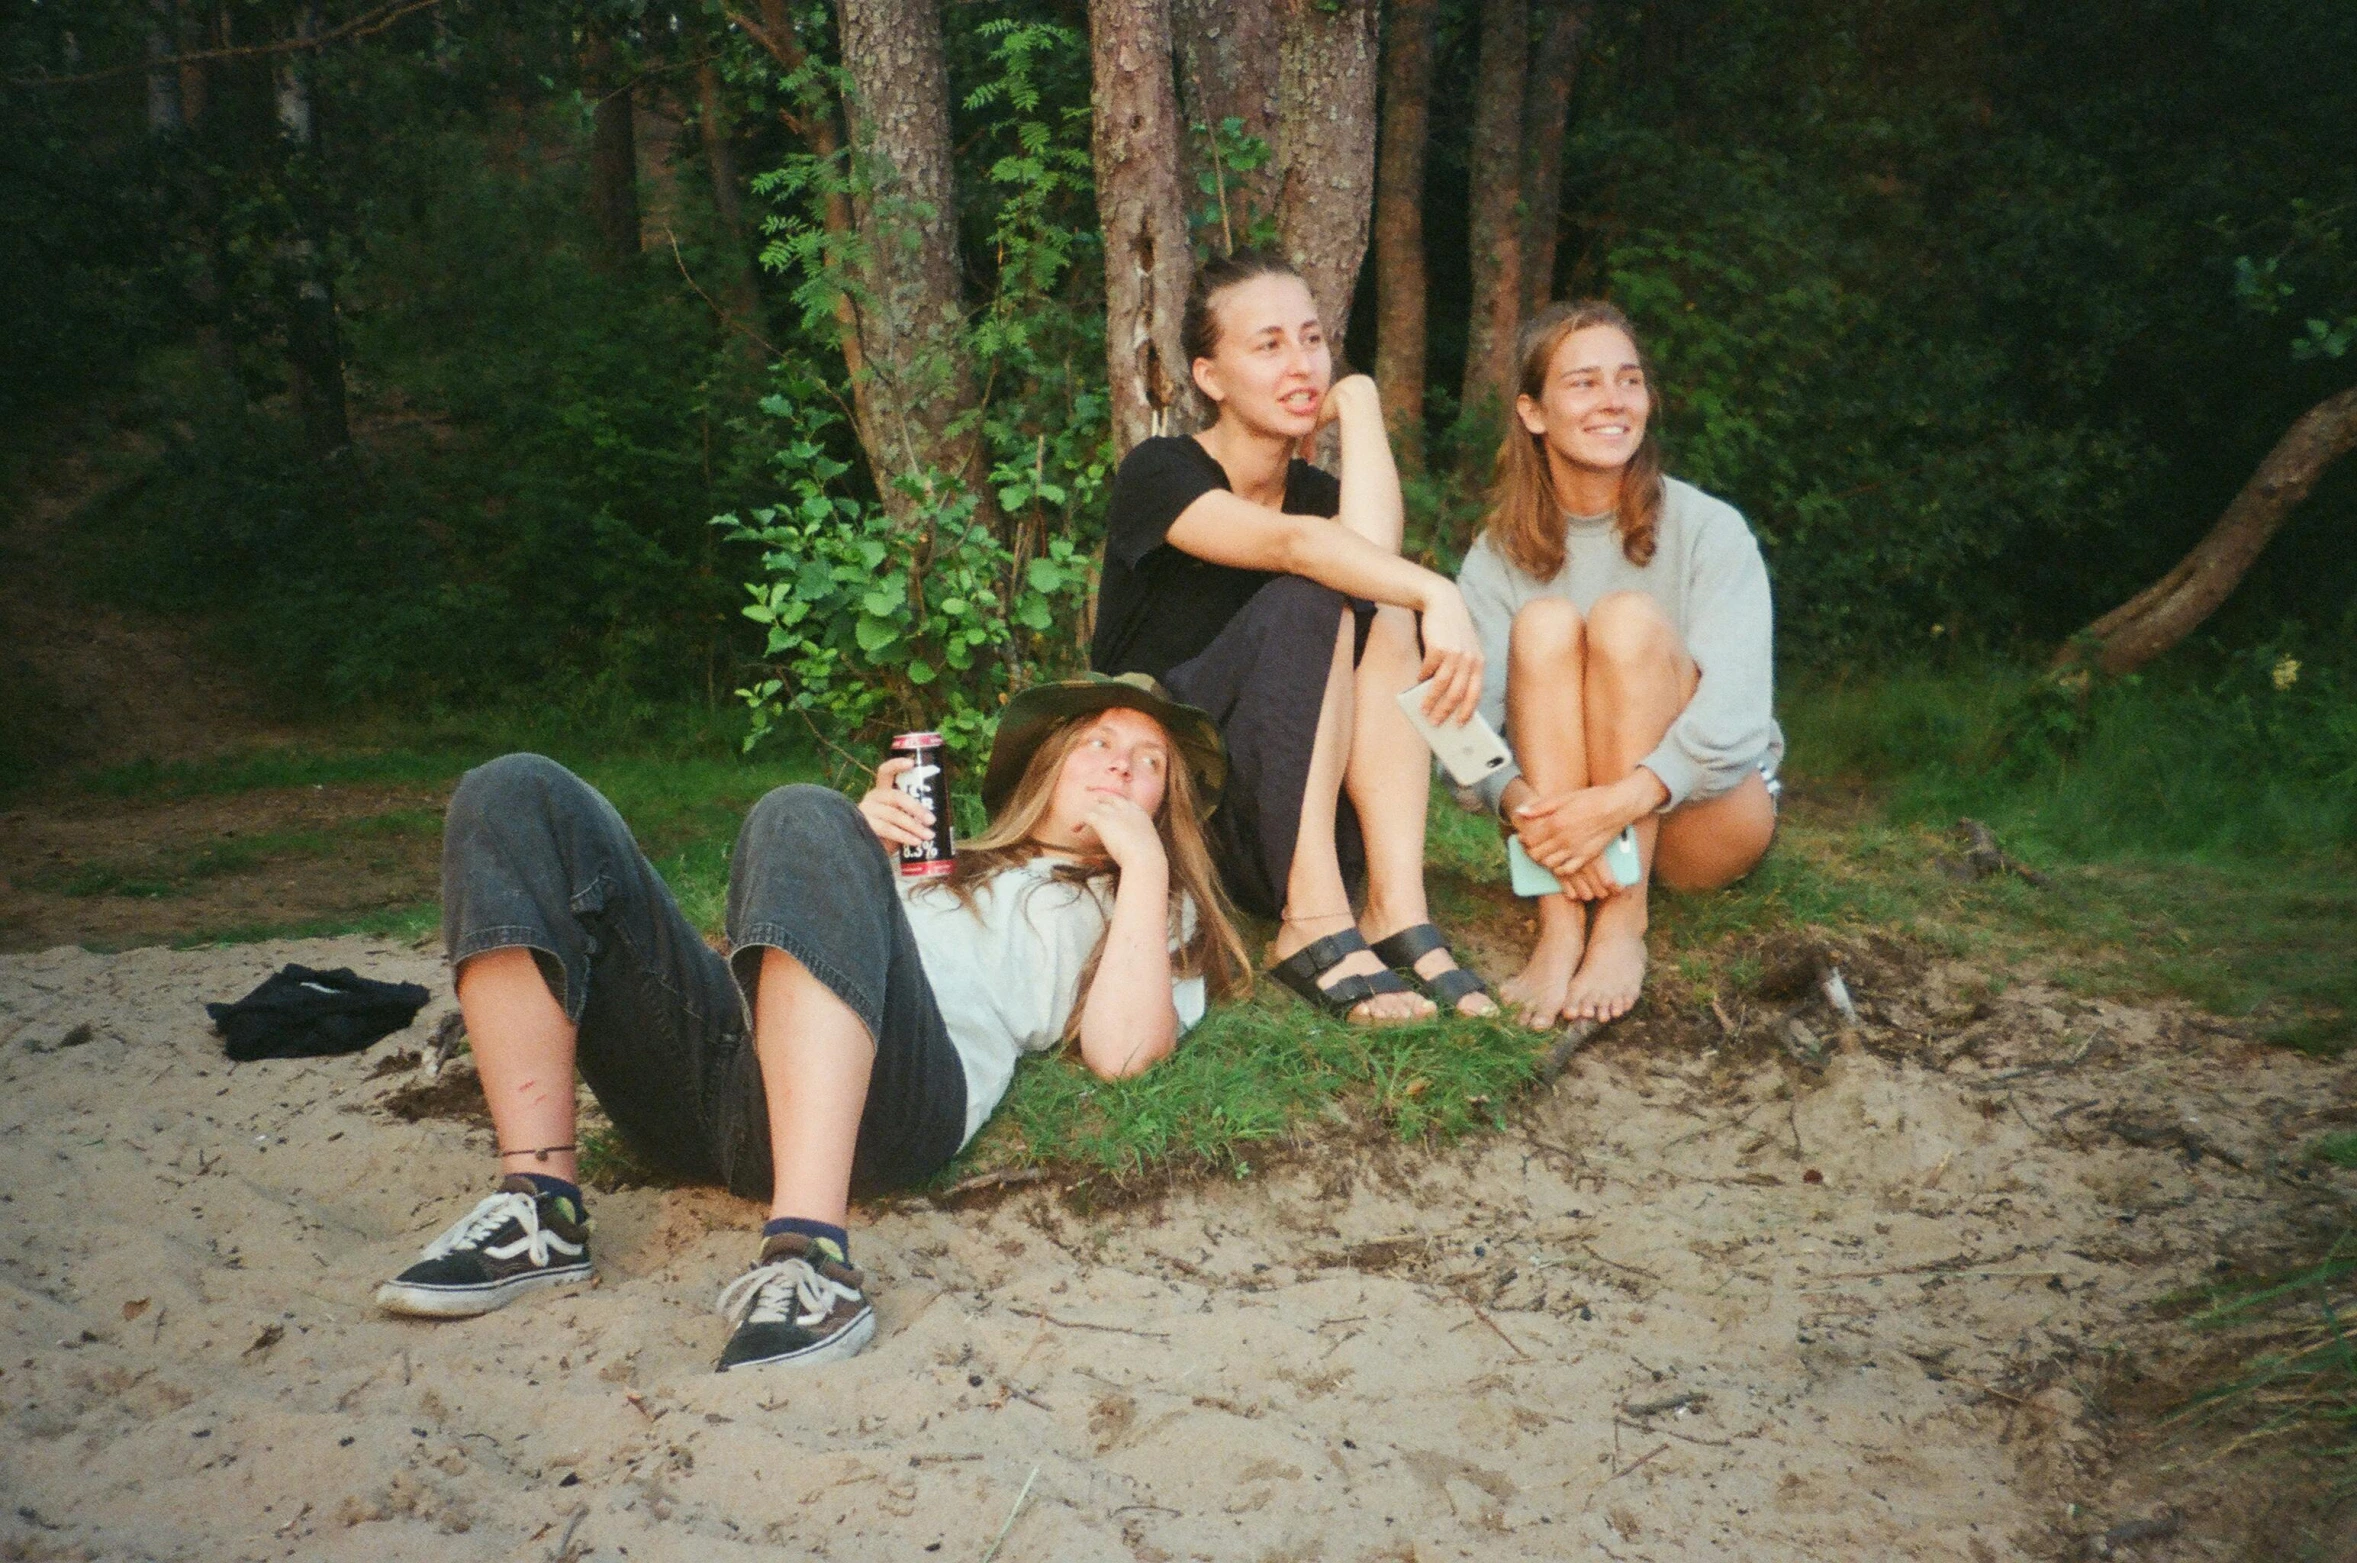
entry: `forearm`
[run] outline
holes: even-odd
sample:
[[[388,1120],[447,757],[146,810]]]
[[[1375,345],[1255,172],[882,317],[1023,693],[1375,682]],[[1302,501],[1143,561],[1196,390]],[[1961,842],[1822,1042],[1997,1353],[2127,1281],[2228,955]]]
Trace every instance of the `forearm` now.
[[[1378,546],[1347,525],[1316,518],[1299,517],[1286,556],[1285,573],[1300,575],[1349,596],[1424,612],[1437,592],[1456,590],[1444,577],[1400,557],[1396,551]]]
[[[1084,1064],[1101,1078],[1117,1079],[1135,1075],[1170,1054],[1178,1037],[1178,1018],[1172,998],[1169,940],[1167,866],[1157,863],[1124,868],[1103,947],[1082,1013],[1078,1039]]]
[[[1364,406],[1353,402],[1339,419],[1341,453],[1339,478],[1341,491],[1338,519],[1344,528],[1393,556],[1401,551],[1404,535],[1404,507],[1399,478],[1378,405],[1371,396]]]
[[[1590,789],[1609,801],[1608,816],[1618,820],[1617,829],[1642,818],[1658,809],[1670,799],[1670,789],[1651,771],[1639,765],[1621,780]],[[1521,808],[1542,801],[1543,796],[1525,777],[1517,775],[1506,783],[1499,800],[1500,813],[1511,824]]]

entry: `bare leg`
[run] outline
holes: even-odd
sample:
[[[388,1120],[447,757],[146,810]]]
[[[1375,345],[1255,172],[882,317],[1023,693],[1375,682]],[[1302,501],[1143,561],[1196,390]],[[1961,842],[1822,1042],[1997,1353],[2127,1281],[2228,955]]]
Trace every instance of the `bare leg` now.
[[[791,1217],[845,1226],[853,1155],[875,1055],[875,1043],[858,1015],[791,955],[771,947],[764,950],[755,1006],[755,1044],[767,1100],[774,1174],[770,1218]]]
[[[574,1066],[577,1032],[546,984],[529,949],[512,947],[485,952],[466,961],[457,975],[457,991],[475,1063],[495,1128],[503,1173],[538,1173],[577,1183]]]
[[[1624,778],[1653,749],[1698,688],[1700,671],[1653,600],[1638,592],[1609,593],[1594,605],[1589,616],[1584,687],[1592,785],[1605,785]],[[1566,1018],[1608,1021],[1626,1013],[1640,994],[1647,959],[1644,937],[1648,923],[1648,884],[1661,817],[1649,815],[1636,826],[1644,878],[1595,906],[1586,951],[1564,1002]]]
[[[1539,794],[1550,795],[1589,785],[1584,686],[1585,627],[1576,609],[1560,599],[1541,599],[1526,606],[1515,618],[1510,632],[1506,710],[1509,738],[1527,782]],[[1505,984],[1502,994],[1524,1024],[1537,1028],[1552,1027],[1562,1015],[1567,994],[1585,949],[1588,908],[1566,894],[1538,897],[1539,937],[1522,972]]]
[[[1342,615],[1319,716],[1282,917],[1273,952],[1280,961],[1319,939],[1355,925],[1335,846],[1335,820],[1355,726],[1354,617],[1347,609]],[[1350,1011],[1353,1020],[1391,1021],[1421,1018],[1434,1012],[1430,1001],[1416,994],[1386,994],[1367,999]],[[1371,975],[1385,968],[1371,952],[1359,952],[1337,964],[1326,985],[1347,975]]]
[[[1344,787],[1357,812],[1368,852],[1369,888],[1360,926],[1370,943],[1431,920],[1423,879],[1427,817],[1431,784],[1429,751],[1397,703],[1397,693],[1414,685],[1421,660],[1413,615],[1403,608],[1379,608],[1352,686],[1353,721]],[[1446,948],[1429,951],[1415,962],[1418,974],[1429,979],[1456,966]],[[1473,993],[1458,1001],[1458,1012],[1471,1015],[1495,1014],[1498,1005],[1486,995]]]
[[[1729,793],[1679,807],[1661,820],[1653,877],[1677,890],[1719,889],[1748,873],[1764,855],[1772,839],[1777,821],[1777,808],[1763,778],[1754,773]]]

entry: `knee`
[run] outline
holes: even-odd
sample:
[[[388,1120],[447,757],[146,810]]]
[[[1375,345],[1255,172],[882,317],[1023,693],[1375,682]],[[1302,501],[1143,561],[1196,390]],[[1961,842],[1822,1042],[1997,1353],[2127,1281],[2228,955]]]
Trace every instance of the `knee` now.
[[[830,788],[812,784],[793,784],[771,790],[749,812],[740,839],[740,853],[748,849],[761,853],[764,861],[775,866],[816,866],[848,842],[863,838],[872,844],[874,839],[854,802]]]
[[[1509,633],[1509,656],[1512,663],[1531,665],[1559,664],[1576,658],[1582,650],[1586,627],[1578,610],[1571,603],[1558,598],[1540,598],[1528,604],[1515,614]]]
[[[535,753],[509,753],[465,773],[454,792],[448,811],[448,832],[455,837],[483,828],[495,830],[551,816],[563,800],[575,795],[593,795],[585,782],[556,761]]]
[[[1678,635],[1652,597],[1639,591],[1618,591],[1603,596],[1591,607],[1585,631],[1589,655],[1621,665],[1658,660],[1672,655],[1678,647]]]
[[[865,828],[855,802],[829,787],[812,784],[793,784],[773,789],[756,804],[748,816],[746,829],[767,834],[797,835],[835,832],[847,825]]]

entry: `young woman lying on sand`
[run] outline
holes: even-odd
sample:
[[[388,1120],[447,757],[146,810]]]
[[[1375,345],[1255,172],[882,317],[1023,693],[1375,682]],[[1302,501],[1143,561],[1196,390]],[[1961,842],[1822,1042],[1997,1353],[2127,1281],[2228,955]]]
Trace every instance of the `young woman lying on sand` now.
[[[1554,872],[1564,892],[1539,899],[1540,935],[1527,965],[1503,992],[1527,1024],[1616,1019],[1636,1002],[1645,972],[1648,877],[1681,889],[1719,888],[1751,871],[1775,831],[1782,734],[1772,715],[1771,595],[1762,557],[1741,515],[1729,505],[1663,473],[1651,373],[1628,319],[1607,303],[1552,305],[1520,333],[1514,422],[1498,455],[1493,509],[1458,578],[1489,659],[1481,710],[1506,732],[1519,763],[1485,779],[1483,793],[1538,863]],[[1604,846],[1634,823],[1646,877],[1620,890],[1600,859]]]
[[[1249,251],[1205,266],[1186,304],[1181,335],[1195,385],[1218,410],[1215,424],[1193,436],[1148,438],[1124,459],[1113,486],[1092,661],[1101,672],[1146,672],[1215,718],[1232,765],[1226,805],[1210,829],[1215,857],[1237,904],[1280,920],[1272,974],[1308,1001],[1366,1023],[1430,1016],[1435,1000],[1472,1015],[1496,1009],[1481,978],[1459,967],[1429,916],[1422,876],[1431,757],[1395,697],[1425,677],[1435,680],[1425,708],[1434,720],[1465,721],[1481,692],[1482,650],[1456,585],[1400,557],[1403,503],[1372,380],[1356,375],[1332,386],[1329,346],[1308,287],[1285,261]],[[1294,456],[1301,443],[1328,421],[1340,424],[1340,480]],[[1351,884],[1364,877],[1364,909],[1353,915]]]
[[[390,1311],[442,1318],[483,1313],[539,1288],[587,1279],[590,1228],[576,1179],[575,1064],[633,1152],[651,1165],[770,1204],[756,1262],[719,1296],[732,1328],[717,1367],[820,1363],[858,1353],[876,1326],[845,1232],[848,1194],[916,1183],[939,1171],[980,1128],[1006,1089],[1020,1054],[1074,1039],[1088,1068],[1108,1080],[1136,1074],[1169,1054],[1207,999],[1250,979],[1246,954],[1221,901],[1201,829],[1224,784],[1224,760],[1210,719],[1142,679],[1089,679],[1028,689],[1006,705],[981,792],[994,821],[940,880],[901,879],[889,849],[927,840],[932,818],[893,782],[909,760],[887,760],[860,802],[808,784],[773,790],[749,814],[731,858],[727,960],[703,943],[606,799],[550,759],[512,754],[467,774],[451,803],[443,858],[444,934],[477,1067],[497,1133],[502,1180],[376,1297]]]

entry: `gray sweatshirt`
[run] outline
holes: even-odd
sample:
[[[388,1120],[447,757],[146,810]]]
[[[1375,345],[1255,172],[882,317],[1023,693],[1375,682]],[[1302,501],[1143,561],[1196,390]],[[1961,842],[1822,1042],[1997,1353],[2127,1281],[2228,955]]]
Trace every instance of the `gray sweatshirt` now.
[[[1754,768],[1774,769],[1784,753],[1784,738],[1772,714],[1772,610],[1769,581],[1758,546],[1738,510],[1684,482],[1667,478],[1653,561],[1642,568],[1626,560],[1612,515],[1567,520],[1566,566],[1553,581],[1541,583],[1516,567],[1485,533],[1467,554],[1458,582],[1480,637],[1486,665],[1480,710],[1493,727],[1504,733],[1510,625],[1522,607],[1541,597],[1560,598],[1584,615],[1608,592],[1642,591],[1656,602],[1701,670],[1698,690],[1655,749],[1640,762],[1669,789],[1667,808],[1729,792]],[[1483,780],[1479,792],[1494,811],[1519,768],[1511,763]]]

